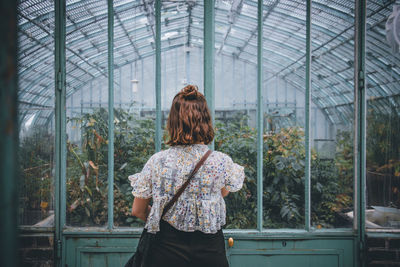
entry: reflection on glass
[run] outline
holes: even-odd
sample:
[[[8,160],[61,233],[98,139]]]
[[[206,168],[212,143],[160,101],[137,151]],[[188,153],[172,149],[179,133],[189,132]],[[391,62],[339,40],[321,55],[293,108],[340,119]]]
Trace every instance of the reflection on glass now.
[[[131,209],[133,200],[132,189],[128,176],[141,171],[144,165],[155,150],[155,65],[155,57],[152,50],[144,51],[151,47],[149,41],[154,45],[153,35],[148,39],[143,39],[143,33],[149,30],[149,22],[146,17],[145,11],[139,4],[127,9],[115,9],[117,18],[129,16],[129,19],[116,19],[114,26],[114,37],[116,45],[124,45],[129,38],[129,46],[122,54],[115,53],[114,86],[114,162],[114,226],[119,227],[144,227],[144,222],[135,217],[131,216]],[[119,3],[114,3],[115,8]]]
[[[337,32],[336,39],[325,31],[318,31],[318,38],[312,38],[312,46],[316,47],[323,43],[323,47],[314,50],[311,73],[312,77],[311,95],[312,101],[311,107],[310,138],[312,150],[311,165],[311,225],[315,228],[351,228],[353,224],[353,150],[354,110],[353,104],[354,100],[354,70],[353,65],[354,47],[351,42],[337,40],[352,40],[354,36],[354,16],[350,16],[354,11],[354,1],[346,1],[337,6],[349,15],[338,24],[335,18],[330,15],[328,10],[317,5],[312,5],[312,28],[316,29],[316,25]]]
[[[140,60],[133,58],[133,62],[115,70],[117,79],[120,81],[120,85],[116,88],[116,94],[119,98],[114,98],[114,188],[114,225],[117,227],[144,227],[144,222],[135,217],[131,216],[131,209],[133,200],[132,189],[128,180],[128,176],[141,171],[144,165],[150,157],[155,152],[155,115],[154,72],[144,70],[153,70],[154,56]]]
[[[263,228],[304,228],[305,218],[305,178],[305,75],[305,60],[303,60],[306,48],[306,27],[304,27],[306,19],[306,1],[280,2],[267,1],[265,8],[268,15],[263,24],[263,109],[264,140],[263,161]]]
[[[216,117],[215,128],[216,132],[215,139],[215,150],[223,152],[232,157],[233,161],[238,164],[245,167],[245,171],[246,179],[241,190],[237,192],[229,194],[225,199],[226,207],[226,223],[225,228],[230,229],[252,229],[256,228],[257,210],[257,177],[256,172],[257,168],[256,163],[256,132],[254,126],[248,123],[250,121],[255,122],[255,112],[254,107],[245,111],[238,109],[228,112],[216,109]],[[224,115],[230,116],[225,118]]]
[[[249,26],[247,17],[257,18],[257,8],[252,1],[243,1],[243,5],[237,8],[234,2],[217,2],[215,12],[215,128],[216,132],[215,139],[215,149],[227,154],[237,163],[244,166],[246,178],[242,190],[230,194],[225,198],[226,208],[226,229],[255,229],[257,225],[257,152],[256,148],[257,132],[256,114],[257,106],[257,82],[256,53],[254,53],[254,45],[257,39],[257,34],[246,43],[237,38],[243,33],[243,29],[256,30],[256,25]],[[232,22],[228,26],[226,22],[227,18]]]
[[[69,138],[67,141],[67,223],[76,226],[99,225],[105,224],[107,217],[107,160],[108,114],[107,110],[102,107],[78,116],[69,117],[67,127],[69,135],[79,137],[76,139]],[[73,133],[78,131],[78,135]]]
[[[18,153],[19,161],[18,208],[19,224],[40,227],[54,227],[54,177],[55,173],[54,166],[55,129],[54,116],[54,37],[54,3],[38,1],[29,5],[29,9],[39,11],[36,13],[27,11],[26,5],[21,4],[18,13],[18,109],[19,146]],[[46,13],[45,19],[29,20],[25,18],[39,17],[38,12]]]
[[[305,144],[304,119],[304,94],[299,89],[294,87],[286,81],[267,74],[267,81],[264,93],[264,145],[263,174],[264,180],[263,187],[264,228],[304,228],[304,208]]]
[[[367,107],[366,174],[366,227],[372,229],[380,228],[399,229],[400,225],[400,109],[400,78],[400,57],[398,51],[399,44],[394,37],[393,26],[394,21],[390,19],[391,15],[397,7],[394,3],[376,12],[377,7],[374,1],[367,1],[367,8],[368,24],[373,25],[367,28],[367,50],[366,54],[367,76]],[[382,21],[382,17],[387,18]]]
[[[50,227],[54,226],[54,175],[53,171],[54,163],[54,121],[50,120],[49,125],[34,125],[34,120],[28,120],[22,125],[20,133],[19,162],[20,162],[21,176],[19,185],[19,225],[32,225],[38,227]],[[36,117],[37,113],[31,117]],[[20,111],[24,110],[21,106]]]
[[[108,84],[107,61],[107,1],[100,1],[94,9],[90,0],[77,3],[67,0],[66,5],[66,109],[67,123],[66,128],[67,144],[66,195],[66,224],[74,226],[104,226],[107,221],[107,196],[108,186],[107,182],[108,168]],[[95,32],[99,34],[90,34]]]

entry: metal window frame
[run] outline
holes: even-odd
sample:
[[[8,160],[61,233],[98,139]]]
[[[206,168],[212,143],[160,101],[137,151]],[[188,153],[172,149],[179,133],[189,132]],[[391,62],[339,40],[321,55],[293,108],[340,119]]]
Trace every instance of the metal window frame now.
[[[354,147],[354,205],[355,213],[353,229],[329,229],[319,230],[311,229],[310,168],[311,164],[310,134],[311,82],[311,0],[307,0],[306,25],[306,79],[305,90],[306,134],[305,201],[305,222],[304,229],[283,229],[269,230],[263,229],[262,190],[263,174],[262,170],[263,150],[263,112],[262,108],[263,66],[263,35],[263,0],[258,0],[257,23],[258,27],[257,48],[257,130],[257,229],[249,229],[225,230],[224,232],[240,238],[264,239],[281,237],[300,238],[317,238],[323,236],[348,236],[357,237],[360,251],[364,250],[365,236],[365,148],[366,134],[365,58],[366,0],[355,0],[356,15],[355,22],[355,45],[354,108],[355,124],[354,137],[356,141]],[[108,220],[107,229],[96,227],[90,229],[86,228],[66,227],[65,223],[66,209],[66,115],[65,111],[66,103],[66,52],[65,48],[66,14],[66,0],[57,0],[55,4],[55,89],[56,101],[55,105],[56,141],[55,209],[56,262],[59,267],[65,262],[65,249],[61,246],[66,236],[74,234],[85,236],[92,236],[108,234],[123,235],[139,235],[140,229],[126,228],[115,229],[113,225],[113,186],[108,186]],[[215,0],[204,0],[204,90],[214,124],[215,106],[214,69],[215,47]],[[114,73],[113,40],[114,10],[113,1],[108,0],[108,70],[109,100],[108,109],[109,113],[108,168],[108,184],[113,185],[113,173],[114,151],[113,143],[114,129],[113,125],[114,91],[113,79]],[[155,67],[156,113],[156,134],[155,147],[157,152],[161,150],[161,20],[161,0],[155,0],[155,54],[156,62]],[[209,147],[214,150],[214,142]]]
[[[0,266],[9,267],[17,266],[20,263],[18,249],[18,184],[19,180],[18,165],[18,156],[19,130],[17,114],[18,114],[18,83],[17,30],[18,26],[17,21],[17,1],[4,1],[0,2],[1,22],[0,32],[3,37],[0,47],[0,77],[0,130],[1,134],[0,145],[0,197],[1,203],[0,216],[1,220],[0,225],[0,249],[1,253],[0,258]]]

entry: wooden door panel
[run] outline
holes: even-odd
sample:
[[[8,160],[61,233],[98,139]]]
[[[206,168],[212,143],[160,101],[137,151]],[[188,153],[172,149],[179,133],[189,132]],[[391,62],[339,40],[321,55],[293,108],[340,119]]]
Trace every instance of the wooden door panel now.
[[[343,238],[331,237],[326,239],[317,238],[304,240],[298,239],[281,239],[275,238],[271,240],[266,239],[262,240],[241,239],[237,238],[232,248],[227,248],[227,255],[230,263],[230,267],[317,267],[352,267],[354,262],[354,238]],[[65,241],[65,247],[66,267],[120,267],[124,265],[128,259],[133,253],[138,240],[138,236],[125,235],[115,236],[108,235],[102,236],[98,234],[92,237],[88,236],[83,237],[77,235],[69,234]]]
[[[245,251],[232,251],[229,257],[230,263],[230,267],[286,267],[342,267],[343,260],[342,251],[338,250],[326,250],[320,251],[316,250],[300,251],[296,250],[274,251],[262,251],[264,252],[247,250]]]

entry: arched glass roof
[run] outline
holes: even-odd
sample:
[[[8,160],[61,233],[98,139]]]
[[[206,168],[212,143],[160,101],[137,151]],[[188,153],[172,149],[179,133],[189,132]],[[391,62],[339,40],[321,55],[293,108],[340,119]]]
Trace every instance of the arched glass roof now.
[[[354,1],[336,0],[332,1],[318,0],[312,2],[312,102],[322,110],[333,123],[339,123],[343,120],[351,120],[353,116],[354,38]],[[19,24],[19,102],[22,112],[21,121],[28,121],[37,108],[42,110],[40,117],[35,119],[35,123],[45,123],[53,112],[54,100],[54,5],[52,0],[22,0],[18,6]],[[264,0],[263,57],[265,83],[276,77],[284,80],[298,90],[303,91],[305,86],[306,2],[299,0]],[[67,43],[67,97],[80,90],[91,81],[107,75],[107,9],[105,0],[67,1],[66,35]],[[394,54],[386,41],[385,32],[385,24],[395,1],[376,0],[367,2],[367,49],[375,52],[367,53],[366,64],[369,91],[369,98],[386,100],[383,104],[377,108],[384,111],[392,105],[398,107],[400,88],[399,84],[400,72],[400,54]],[[154,39],[154,0],[118,0],[113,2],[115,10],[114,31],[114,63],[116,69],[153,56],[155,52]],[[239,0],[216,1],[215,18],[215,54],[228,56],[251,65],[257,65],[257,1]],[[194,0],[180,1],[162,1],[162,28],[161,45],[163,52],[187,46],[203,48],[203,2]],[[174,68],[175,61],[166,62],[168,70]]]

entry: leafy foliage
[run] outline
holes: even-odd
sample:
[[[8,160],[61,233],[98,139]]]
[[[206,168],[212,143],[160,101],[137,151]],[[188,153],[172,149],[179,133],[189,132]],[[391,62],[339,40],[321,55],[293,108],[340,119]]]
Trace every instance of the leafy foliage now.
[[[107,181],[108,121],[108,115],[106,109],[100,109],[90,114],[85,114],[80,118],[74,118],[70,120],[81,125],[82,133],[82,147],[68,143],[67,194],[67,220],[72,225],[104,225],[107,219]],[[118,226],[134,226],[142,223],[138,219],[130,216],[130,208],[133,198],[127,177],[131,174],[140,172],[147,159],[154,153],[154,122],[150,119],[136,119],[123,110],[115,110],[114,131],[114,224]]]
[[[244,166],[246,178],[242,189],[235,193],[230,194],[225,198],[227,209],[227,221],[226,228],[256,228],[257,204],[257,187],[256,182],[257,178],[256,171],[256,157],[257,153],[256,148],[256,139],[255,130],[245,125],[246,116],[225,124],[222,122],[216,122],[215,149],[231,156],[234,162]]]
[[[53,135],[47,132],[47,129],[43,128],[33,128],[26,136],[21,139],[19,151],[20,173],[19,191],[21,196],[19,205],[20,221],[19,223],[29,225],[36,223],[47,216],[52,207],[53,197],[52,193],[53,183],[52,175],[54,147]]]
[[[390,113],[383,113],[371,108],[368,113],[367,122],[367,136],[368,140],[367,145],[367,165],[369,170],[385,174],[390,174],[396,177],[400,178],[400,146],[397,144],[400,144],[400,113],[393,107]],[[392,106],[388,103],[384,103],[389,107]]]
[[[389,206],[400,209],[400,130],[400,112],[399,108],[394,106],[392,102],[388,99],[382,99],[380,100],[375,100],[369,104],[370,108],[368,111],[367,122],[367,153],[366,158],[367,174],[368,192],[368,204],[381,206]],[[380,190],[372,189],[376,186],[381,186],[385,186]],[[400,99],[397,96],[397,99],[392,99],[397,101]]]
[[[68,123],[77,126],[81,132],[81,144],[67,142],[67,224],[80,226],[103,225],[107,222],[107,191],[108,115],[106,109],[97,109],[78,118],[70,118]],[[264,226],[270,228],[302,228],[304,223],[304,172],[305,160],[304,131],[298,127],[288,127],[264,134],[263,183],[263,202]],[[131,174],[141,171],[145,163],[154,152],[154,119],[138,119],[133,115],[121,110],[115,110],[114,131],[114,221],[116,226],[132,226],[143,225],[138,219],[130,216],[130,208],[133,199],[127,177]],[[215,149],[230,155],[234,161],[245,167],[246,178],[242,191],[228,195],[226,199],[227,209],[227,228],[255,228],[257,213],[257,165],[256,130],[247,125],[245,116],[240,115],[233,120],[216,123]],[[337,225],[337,214],[352,205],[352,145],[350,132],[339,132],[338,136],[336,157],[332,160],[321,159],[313,150],[312,155],[312,221],[315,226],[331,227]]]
[[[304,134],[300,128],[296,127],[282,129],[276,133],[271,132],[264,135],[264,148],[263,171],[264,186],[263,190],[264,216],[264,224],[269,228],[276,228],[283,227],[290,228],[303,227],[304,215],[304,161],[305,157]]]
[[[302,228],[304,224],[304,176],[305,158],[304,131],[298,127],[281,128],[278,132],[269,132],[264,134],[263,183],[263,203],[264,225],[268,228]],[[245,125],[245,118],[238,118],[229,123],[217,122],[216,149],[230,155],[235,162],[245,166],[246,180],[243,189],[237,193],[229,195],[226,200],[227,206],[227,228],[254,228],[256,224],[256,216],[257,210],[256,203],[257,195],[256,176],[256,131]],[[352,206],[352,188],[349,184],[352,180],[352,145],[346,137],[350,135],[343,133],[338,137],[339,148],[335,160],[321,160],[316,153],[312,151],[311,181],[312,217],[313,224],[319,227],[332,227],[338,224],[336,213]]]

